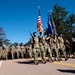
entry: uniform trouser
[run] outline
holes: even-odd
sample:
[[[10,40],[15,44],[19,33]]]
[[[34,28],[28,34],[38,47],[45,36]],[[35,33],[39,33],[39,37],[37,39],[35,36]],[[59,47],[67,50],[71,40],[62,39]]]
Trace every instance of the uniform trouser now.
[[[11,52],[12,59],[14,59],[14,53],[16,52],[12,51]]]
[[[26,52],[23,50],[23,59],[24,57]]]
[[[17,51],[13,52],[17,54],[17,58],[19,58],[19,51]]]
[[[48,51],[48,58],[52,58],[52,52],[50,48],[45,48],[46,52],[47,50],[46,54]]]
[[[34,61],[37,61],[38,53],[39,53],[39,49],[33,48],[32,53],[33,53]]]
[[[72,50],[73,56],[75,59],[75,42],[73,42],[72,45]]]
[[[71,53],[70,48],[67,48],[66,46],[66,53],[67,57],[70,57]]]
[[[68,57],[66,55],[66,51],[62,49],[59,49],[59,52],[60,50],[65,58]],[[60,56],[61,58],[61,55]]]
[[[73,56],[75,59],[75,52],[73,52]]]
[[[22,58],[24,57],[24,52],[22,51],[18,52],[20,53]]]
[[[73,50],[71,51],[73,55],[74,59],[75,57],[75,49],[71,49]]]
[[[7,51],[3,50],[2,53],[2,57],[3,59],[7,59],[8,53]]]
[[[60,44],[60,47],[59,52],[61,49],[61,51],[65,58],[66,58],[66,50],[64,49],[66,49],[64,45],[62,44]]]
[[[41,53],[40,49],[37,49],[37,52],[38,56],[41,56]]]
[[[0,59],[2,59],[2,51],[0,51]]]
[[[53,50],[55,57],[55,58],[59,58],[58,50],[59,49],[55,48]]]
[[[6,54],[6,59],[8,59],[8,51],[6,51],[5,56]]]
[[[32,50],[29,50],[29,55],[31,59],[32,57]]]
[[[40,48],[41,54],[42,61],[44,58],[45,60],[45,50],[43,46],[41,46]]]

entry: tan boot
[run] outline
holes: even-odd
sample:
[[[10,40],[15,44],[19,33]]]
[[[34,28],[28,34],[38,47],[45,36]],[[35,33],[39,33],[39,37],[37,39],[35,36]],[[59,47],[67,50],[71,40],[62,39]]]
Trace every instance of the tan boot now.
[[[38,61],[34,61],[35,65],[38,65]]]

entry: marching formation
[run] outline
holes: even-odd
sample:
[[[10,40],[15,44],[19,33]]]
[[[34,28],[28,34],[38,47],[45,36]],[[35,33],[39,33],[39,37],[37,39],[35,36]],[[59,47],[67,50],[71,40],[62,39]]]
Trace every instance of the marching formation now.
[[[7,59],[5,60],[9,59],[9,54],[11,54],[11,59],[13,59],[17,58],[17,59],[21,58],[25,58],[26,53],[28,56],[28,57],[33,58],[34,58],[34,62],[37,66],[39,62],[38,61],[38,57],[41,57],[42,62],[44,65],[47,61],[46,57],[48,57],[48,61],[50,62],[59,61],[61,61],[63,57],[65,61],[69,59],[72,54],[72,52],[73,52],[73,56],[75,59],[75,50],[73,49],[75,49],[74,45],[75,41],[73,38],[71,38],[72,42],[72,49],[73,51],[71,51],[71,45],[68,40],[67,40],[62,37],[62,33],[59,34],[59,36],[54,35],[56,34],[53,35],[49,33],[48,33],[47,37],[44,36],[42,32],[41,31],[39,36],[36,35],[36,32],[33,32],[32,38],[30,38],[30,45],[29,46],[21,44],[22,45],[17,44],[19,45],[15,46],[13,44],[10,46],[6,45],[4,49],[3,49],[1,45],[0,47],[0,59]]]
[[[40,34],[37,38],[36,33],[35,31],[33,34],[33,37],[31,38],[30,51],[30,59],[33,55],[34,61],[34,62],[37,66],[38,62],[38,58],[37,60],[38,56],[39,53],[42,60],[42,64],[43,62],[45,64],[47,61],[46,57],[48,57],[48,59],[50,62],[57,61],[61,61],[62,59],[60,58],[64,57],[66,62],[67,59],[68,61],[69,56],[70,58],[71,53],[70,49],[70,45],[69,41],[65,39],[66,40],[65,42],[62,36],[62,33],[60,33],[58,37],[54,34],[54,36],[52,36],[49,32],[47,36],[48,37],[44,37],[43,33],[41,31]],[[74,56],[75,58],[75,55]]]
[[[3,49],[1,45],[0,47],[0,59],[6,59],[6,60],[11,58],[12,59],[19,58],[17,59],[21,58],[19,57],[24,58],[24,55],[26,52],[27,47],[24,45],[23,44],[21,45],[17,44],[19,45],[15,46],[13,44],[9,46],[7,44]]]

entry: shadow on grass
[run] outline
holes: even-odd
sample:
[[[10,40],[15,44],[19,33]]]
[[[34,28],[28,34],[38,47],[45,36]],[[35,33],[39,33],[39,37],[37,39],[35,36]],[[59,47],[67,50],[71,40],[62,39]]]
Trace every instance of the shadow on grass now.
[[[67,73],[75,73],[75,70],[68,70],[58,69],[56,70],[62,72]]]

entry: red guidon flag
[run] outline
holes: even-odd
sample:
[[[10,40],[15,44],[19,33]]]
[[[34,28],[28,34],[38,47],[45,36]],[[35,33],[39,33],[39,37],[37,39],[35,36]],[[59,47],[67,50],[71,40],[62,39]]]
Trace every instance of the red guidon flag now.
[[[38,5],[38,18],[37,25],[37,29],[39,32],[43,32],[42,22],[40,13],[40,9]]]

